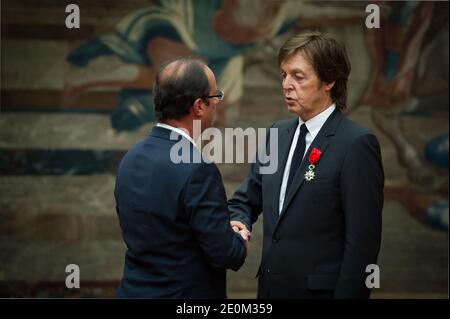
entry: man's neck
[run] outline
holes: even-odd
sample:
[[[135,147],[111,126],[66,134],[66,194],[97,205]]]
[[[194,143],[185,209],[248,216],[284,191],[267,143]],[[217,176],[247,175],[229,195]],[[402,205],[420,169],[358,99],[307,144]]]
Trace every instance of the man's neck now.
[[[333,101],[332,100],[328,100],[321,103],[322,106],[315,109],[313,113],[308,114],[304,114],[303,116],[299,114],[299,117],[305,122],[313,118],[319,114],[323,112],[330,107],[333,103]]]

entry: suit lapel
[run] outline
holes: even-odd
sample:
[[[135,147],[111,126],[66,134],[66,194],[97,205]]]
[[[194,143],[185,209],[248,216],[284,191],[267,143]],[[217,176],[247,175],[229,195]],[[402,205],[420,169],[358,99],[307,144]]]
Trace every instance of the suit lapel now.
[[[296,129],[298,125],[298,119],[295,119],[291,125],[284,129],[281,129],[278,135],[279,150],[278,151],[278,168],[273,177],[273,181],[272,185],[273,189],[272,193],[274,197],[273,197],[272,201],[273,205],[272,210],[273,217],[277,220],[279,216],[279,202],[280,190],[282,181],[287,159],[290,149],[293,137],[295,133]]]
[[[309,164],[308,158],[313,148],[319,149],[323,154],[326,150],[330,142],[330,137],[334,135],[339,123],[342,119],[342,113],[337,109],[332,113],[324,124],[316,137],[313,141],[305,154],[302,162],[300,167],[297,171],[295,177],[289,190],[284,201],[283,207],[277,222],[277,226],[285,213],[287,208],[305,181],[304,176],[305,173]],[[320,160],[316,165],[316,166],[320,166]]]

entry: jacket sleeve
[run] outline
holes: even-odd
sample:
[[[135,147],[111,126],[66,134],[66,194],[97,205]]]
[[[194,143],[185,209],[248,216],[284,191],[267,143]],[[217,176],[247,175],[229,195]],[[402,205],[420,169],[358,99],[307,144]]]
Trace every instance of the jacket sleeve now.
[[[231,214],[231,220],[241,221],[246,226],[248,230],[252,231],[252,225],[257,219],[262,210],[262,199],[261,180],[261,176],[258,172],[259,169],[257,163],[252,163],[248,174],[228,202],[228,207]]]
[[[245,261],[246,255],[245,241],[241,236],[233,231],[230,225],[230,216],[227,207],[225,191],[220,173],[216,165],[211,163],[203,163],[198,165],[191,175],[187,183],[184,199],[189,223],[196,235],[198,242],[208,258],[213,265],[220,268],[229,268],[237,271]]]
[[[241,221],[247,228],[250,232],[252,229],[252,224],[255,222],[262,211],[263,206],[262,193],[262,181],[261,168],[265,165],[260,162],[259,155],[259,150],[255,160],[250,166],[249,173],[228,202],[229,210],[231,214],[231,220]],[[270,151],[270,133],[274,126],[272,125],[267,136],[265,143],[265,149]]]
[[[345,245],[343,261],[335,291],[335,298],[369,298],[370,291],[366,286],[366,278],[370,274],[366,272],[366,267],[370,264],[376,264],[381,242],[384,175],[381,158],[380,146],[375,136],[371,134],[361,136],[354,141],[345,157],[341,173],[340,181],[341,193],[345,222]]]

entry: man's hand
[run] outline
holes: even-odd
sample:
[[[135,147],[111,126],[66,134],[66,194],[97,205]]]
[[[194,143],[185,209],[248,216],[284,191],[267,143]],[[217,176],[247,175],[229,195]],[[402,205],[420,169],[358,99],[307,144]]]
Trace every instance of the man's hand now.
[[[250,241],[250,233],[247,229],[243,229],[239,231],[236,231],[242,236],[245,241]]]
[[[250,237],[251,233],[248,230],[244,224],[238,221],[231,221],[230,224],[231,225],[233,230],[238,233],[242,236],[246,243],[246,247],[247,255],[248,257],[249,249],[249,245]]]
[[[245,240],[246,250],[246,254],[248,257],[249,249],[250,233],[246,228],[239,231],[238,232],[243,238]]]
[[[238,221],[231,221],[230,224],[235,232],[241,232],[243,230],[247,231],[248,235],[248,240],[250,240],[250,236],[251,234],[248,230],[247,228],[242,222]]]

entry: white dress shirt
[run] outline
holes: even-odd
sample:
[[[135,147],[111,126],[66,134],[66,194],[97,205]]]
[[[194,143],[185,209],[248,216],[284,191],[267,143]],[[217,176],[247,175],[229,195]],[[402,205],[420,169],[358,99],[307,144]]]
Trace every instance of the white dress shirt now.
[[[290,170],[292,159],[297,143],[300,131],[300,127],[304,122],[306,126],[308,131],[306,134],[305,139],[306,144],[305,151],[302,157],[304,157],[308,149],[319,132],[325,122],[335,109],[337,105],[333,104],[323,111],[314,117],[305,122],[299,117],[299,123],[294,134],[292,142],[287,160],[284,172],[281,186],[280,190],[279,203],[279,213],[281,213],[286,193],[286,188]]]
[[[177,133],[188,139],[196,148],[197,146],[195,142],[184,130],[167,124],[161,123],[157,123],[156,126],[168,129]]]

